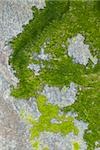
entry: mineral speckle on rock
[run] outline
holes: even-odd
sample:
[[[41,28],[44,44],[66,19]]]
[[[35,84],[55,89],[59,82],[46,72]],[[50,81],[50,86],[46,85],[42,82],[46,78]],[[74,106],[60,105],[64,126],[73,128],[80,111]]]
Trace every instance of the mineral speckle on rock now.
[[[71,82],[69,88],[65,86],[61,89],[60,89],[57,87],[50,87],[47,85],[44,87],[43,94],[44,95],[47,97],[48,102],[52,104],[57,105],[60,107],[63,107],[68,106],[74,103],[76,99],[77,89],[77,85],[75,83]]]
[[[44,47],[41,47],[41,50],[39,55],[38,56],[39,59],[42,60],[50,60],[50,55],[49,54],[45,54],[45,50],[44,49],[46,45],[45,43]]]
[[[25,150],[23,149],[27,150],[27,149],[31,150],[31,145],[29,143],[29,134],[27,134],[27,131],[30,129],[26,130],[26,126],[25,122],[21,120],[17,113],[14,109],[9,96],[0,96],[0,149],[3,150],[8,150],[8,149],[12,150],[16,150],[20,149]],[[21,127],[22,125],[23,123],[23,128]]]
[[[80,34],[76,34],[78,35],[69,39],[68,40],[69,45],[68,48],[68,55],[73,58],[73,59],[75,62],[76,63],[82,64],[86,66],[88,64],[89,60],[89,59],[95,64],[97,64],[97,60],[98,61],[96,57],[93,57],[91,53],[90,54],[89,45],[84,44],[84,40],[85,40],[84,36]]]

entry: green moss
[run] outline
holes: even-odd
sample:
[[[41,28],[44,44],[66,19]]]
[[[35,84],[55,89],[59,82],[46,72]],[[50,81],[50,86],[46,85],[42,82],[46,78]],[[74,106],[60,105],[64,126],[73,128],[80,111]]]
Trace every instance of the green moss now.
[[[84,138],[85,138],[88,144],[88,149],[90,150],[94,150],[94,143],[100,139],[100,125],[99,127],[100,121],[99,122],[100,118],[99,111],[100,106],[99,99],[100,95],[99,97],[100,78],[100,74],[99,73],[97,74],[91,74],[88,76],[86,76],[87,80],[89,80],[88,82],[88,86],[84,87],[83,88],[80,92],[79,96],[77,98],[78,100],[71,106],[64,109],[65,112],[69,111],[73,111],[77,112],[79,117],[78,118],[79,120],[83,120],[89,123],[89,127],[88,127],[91,132],[86,131]]]
[[[92,69],[90,63],[88,71],[85,67],[78,64],[76,64],[72,63],[72,59],[71,59],[64,54],[67,54],[67,45],[68,47],[67,39],[77,34],[77,33],[81,33],[86,37],[86,41],[90,46],[91,51],[94,56],[95,52],[94,49],[97,49],[96,53],[97,53],[100,46],[99,43],[99,21],[97,15],[97,11],[92,8],[93,7],[91,3],[87,6],[87,2],[81,3],[83,2],[75,2],[70,4],[71,9],[68,13],[67,6],[68,5],[64,2],[57,2],[59,3],[53,2],[47,2],[47,7],[43,10],[39,12],[35,11],[36,15],[35,18],[31,21],[29,25],[26,26],[22,34],[19,35],[18,38],[14,39],[12,43],[13,50],[12,59],[9,60],[12,64],[14,69],[17,71],[16,76],[20,79],[20,83],[17,89],[13,89],[13,93],[12,91],[13,96],[20,97],[28,98],[32,96],[36,95],[37,91],[41,89],[41,85],[46,84],[58,86],[68,85],[72,81],[82,85],[86,83],[87,85],[87,80],[84,80],[84,75],[90,73]],[[33,60],[31,58],[32,52],[39,52],[41,46],[46,40],[50,39],[50,43],[47,46],[45,50],[46,52],[51,54],[54,58],[49,62],[42,62],[45,66],[45,67],[42,71],[39,77],[35,76],[33,72],[28,69],[27,68],[28,64],[33,62],[36,63],[40,63],[39,61]],[[55,11],[53,10],[59,11],[59,15],[53,15],[55,16],[50,15],[52,11]],[[49,17],[51,17],[46,21],[48,22],[42,21],[44,20]],[[52,5],[53,7],[51,8],[47,8]],[[62,44],[64,44],[65,48],[62,47]],[[78,7],[82,5],[81,9]],[[37,26],[34,24],[38,24]],[[95,38],[96,36],[96,40],[94,40]],[[97,68],[97,66],[94,67]]]
[[[99,25],[100,27],[99,11],[97,8],[97,2],[91,1],[70,1],[69,3],[65,1],[46,1],[47,5],[45,9],[41,10],[33,9],[35,16],[25,28],[23,32],[16,38],[12,41],[13,53],[10,62],[16,71],[16,76],[21,80],[17,88],[12,90],[12,95],[19,98],[28,98],[33,96],[37,97],[37,101],[39,110],[42,114],[40,118],[38,123],[33,123],[34,128],[31,129],[32,137],[39,136],[39,133],[45,130],[53,132],[60,132],[66,134],[72,130],[76,135],[77,130],[74,126],[71,118],[60,125],[57,124],[53,125],[49,122],[53,118],[60,120],[64,120],[65,116],[59,119],[58,114],[59,108],[50,104],[46,104],[46,100],[44,96],[39,96],[37,91],[41,91],[46,83],[51,86],[57,86],[62,87],[65,85],[67,86],[72,81],[82,86],[82,90],[80,92],[76,102],[71,106],[64,109],[65,113],[70,110],[78,113],[78,119],[81,119],[89,123],[89,128],[92,132],[87,131],[84,137],[88,144],[88,150],[94,150],[94,143],[99,140],[100,136],[99,121],[100,120],[99,113],[99,107],[100,109],[99,101],[99,97],[100,77],[100,64],[95,65],[93,69],[91,61],[87,66],[87,68],[82,65],[76,64],[73,63],[71,58],[67,57],[67,50],[68,44],[67,39],[79,33],[85,36],[85,43],[90,45],[90,50],[93,55],[98,55],[98,58],[100,58],[99,52],[100,46],[99,38],[100,34]],[[45,68],[41,72],[39,76],[35,76],[35,74],[27,68],[29,63],[40,63],[40,61],[37,61],[31,58],[33,52],[39,53],[41,45],[48,40],[50,41],[45,49],[45,52],[51,54],[53,59],[48,62],[47,61],[43,61]],[[61,46],[64,44],[65,48]]]

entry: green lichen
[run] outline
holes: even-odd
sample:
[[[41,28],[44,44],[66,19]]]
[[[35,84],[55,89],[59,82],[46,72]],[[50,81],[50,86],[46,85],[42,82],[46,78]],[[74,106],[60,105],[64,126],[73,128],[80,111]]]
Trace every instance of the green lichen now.
[[[73,145],[73,150],[80,150],[80,146],[78,142],[74,142]]]
[[[31,128],[31,139],[32,141],[35,137],[39,137],[40,133],[44,132],[44,131],[56,133],[60,133],[64,135],[69,134],[67,133],[73,132],[76,136],[78,133],[78,129],[79,128],[75,127],[74,122],[74,118],[72,117],[66,116],[65,114],[61,116],[58,115],[59,111],[59,110],[58,106],[55,106],[51,104],[46,104],[46,97],[45,97],[41,95],[38,97],[37,98],[37,102],[38,108],[41,114],[40,118],[39,116],[39,121],[35,122],[37,123],[31,123],[33,124],[33,128]],[[59,122],[61,121],[62,123],[51,123],[51,119],[54,118],[56,118]]]

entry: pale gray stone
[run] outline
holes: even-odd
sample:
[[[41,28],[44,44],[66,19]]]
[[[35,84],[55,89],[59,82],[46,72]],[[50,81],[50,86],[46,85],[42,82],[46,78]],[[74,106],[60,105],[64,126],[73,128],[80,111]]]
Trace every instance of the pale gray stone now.
[[[39,75],[40,69],[41,71],[40,65],[36,64],[29,64],[28,69],[32,69],[30,70],[34,71],[35,75]]]
[[[42,46],[41,46],[39,54],[37,53],[33,53],[33,56],[34,60],[48,61],[52,58],[50,54],[45,53],[46,43]]]
[[[47,85],[46,84],[42,93],[42,94],[46,96],[49,103],[56,105],[58,105],[60,107],[65,107],[70,105],[74,103],[76,99],[77,89],[77,85],[75,83],[71,82],[69,88],[65,86],[60,90],[58,87],[50,87]]]
[[[75,62],[76,63],[82,64],[86,66],[88,63],[90,59],[94,64],[94,65],[97,64],[98,61],[96,57],[93,57],[91,53],[90,54],[89,45],[84,44],[84,40],[85,40],[84,36],[80,34],[76,34],[78,35],[69,39],[68,40],[69,45],[68,48],[68,55],[73,58],[73,59]]]

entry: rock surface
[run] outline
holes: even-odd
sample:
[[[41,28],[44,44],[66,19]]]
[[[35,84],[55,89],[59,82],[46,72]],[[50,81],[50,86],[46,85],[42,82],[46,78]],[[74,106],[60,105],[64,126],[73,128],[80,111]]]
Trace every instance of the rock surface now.
[[[40,49],[40,53],[39,54],[37,53],[33,53],[33,59],[35,60],[39,60],[40,62],[40,64],[29,64],[28,67],[30,69],[34,72],[35,75],[39,75],[41,70],[45,67],[46,66],[44,66],[42,61],[49,61],[51,58],[50,54],[46,54],[45,52],[45,48],[47,43],[48,42],[44,43],[42,47]]]
[[[20,107],[20,103],[19,105],[18,102],[15,102],[13,97],[10,96],[10,86],[12,85],[16,86],[18,82],[18,80],[13,74],[14,71],[12,69],[8,64],[9,56],[10,55],[12,50],[8,44],[9,41],[23,30],[22,26],[28,23],[30,19],[32,19],[33,16],[31,8],[34,5],[38,7],[39,8],[43,8],[45,5],[44,1],[34,0],[0,0],[0,150],[31,150],[32,148],[29,141],[29,126],[26,126],[26,124],[24,121],[23,122],[19,116],[18,109],[15,109],[17,105]]]
[[[77,63],[82,64],[86,66],[88,64],[89,60],[89,59],[95,64],[97,64],[97,60],[96,57],[93,57],[90,52],[89,47],[89,45],[84,44],[84,40],[85,40],[84,36],[80,35],[82,34],[77,34],[77,36],[73,37],[70,39],[68,39],[69,44],[68,49],[68,55],[73,58],[73,60]]]
[[[58,105],[60,108],[68,106],[74,103],[76,99],[77,89],[77,85],[75,83],[71,82],[69,88],[65,86],[60,90],[58,87],[50,87],[47,85],[44,87],[43,94],[44,95],[47,97],[49,103],[56,105]]]

